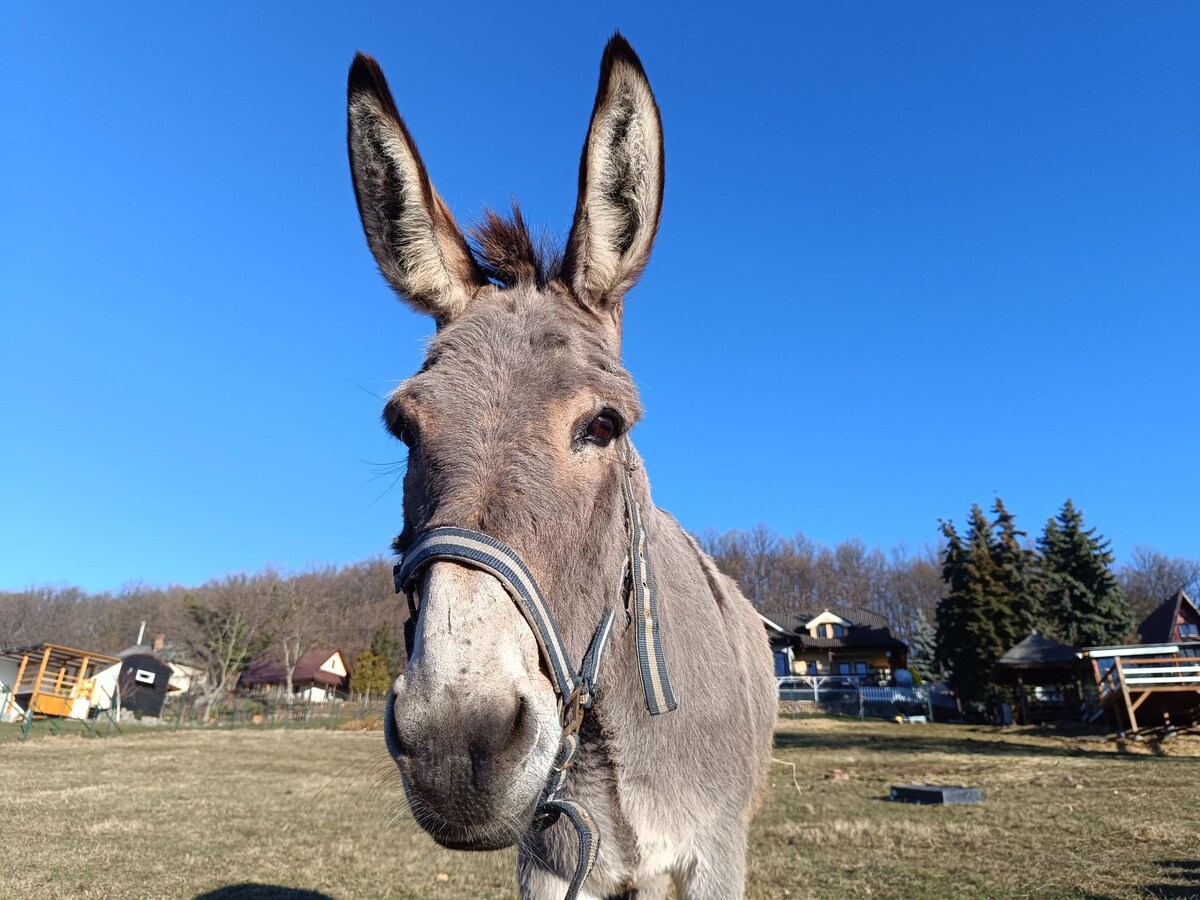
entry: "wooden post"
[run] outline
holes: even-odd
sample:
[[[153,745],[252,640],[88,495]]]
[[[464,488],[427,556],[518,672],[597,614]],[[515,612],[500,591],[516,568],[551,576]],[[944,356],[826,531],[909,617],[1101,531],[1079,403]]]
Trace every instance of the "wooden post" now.
[[[2,718],[8,715],[11,708],[15,707],[16,703],[16,694],[18,690],[26,668],[29,658],[28,651],[23,656],[17,672],[16,678],[9,694],[6,700],[5,707]]]
[[[1017,678],[1017,692],[1018,710],[1020,718],[1020,724],[1025,725],[1030,725],[1023,682],[1023,676],[1018,673]]]
[[[1136,722],[1135,708],[1132,703],[1122,663],[1120,657],[1116,657],[1115,664],[1129,723],[1129,730],[1134,733],[1138,732],[1137,720]]]
[[[44,676],[46,668],[48,664],[51,653],[51,649],[48,645],[45,650],[37,672],[29,704],[29,710],[36,710],[36,702],[40,693],[41,680]]]
[[[87,669],[90,663],[90,656],[85,654],[82,659],[79,669],[79,676],[75,691],[73,693],[73,697],[77,697],[82,693],[86,680]],[[92,699],[89,689],[87,697],[90,707]]]

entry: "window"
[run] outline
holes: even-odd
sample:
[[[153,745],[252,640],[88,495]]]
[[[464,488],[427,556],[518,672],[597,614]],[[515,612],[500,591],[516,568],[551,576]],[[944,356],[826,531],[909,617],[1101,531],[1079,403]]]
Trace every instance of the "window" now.
[[[818,665],[816,661],[809,661],[807,664],[807,674],[812,675],[818,675]]]
[[[839,624],[831,625],[834,638],[835,637],[840,638],[845,636],[845,627]]]
[[[837,664],[837,671],[839,675],[851,675],[851,664],[848,662],[841,662]]]
[[[1179,627],[1180,638],[1184,640],[1191,638],[1200,638],[1200,625],[1193,623],[1182,623]]]
[[[856,662],[854,665],[855,674],[862,675],[866,675],[868,671],[868,664],[865,662]]]

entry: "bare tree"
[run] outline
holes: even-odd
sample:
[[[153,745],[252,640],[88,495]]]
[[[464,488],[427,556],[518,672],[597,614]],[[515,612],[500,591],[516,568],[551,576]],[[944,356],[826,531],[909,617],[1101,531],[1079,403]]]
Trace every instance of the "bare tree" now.
[[[291,704],[293,697],[293,678],[298,661],[310,651],[329,645],[333,621],[332,610],[326,591],[328,585],[336,581],[336,570],[330,568],[320,571],[312,571],[277,582],[272,588],[278,599],[278,620],[275,645],[281,653],[286,683],[286,701]]]
[[[189,644],[192,658],[204,669],[206,678],[199,684],[208,706],[232,692],[240,673],[251,656],[269,646],[278,613],[278,595],[271,592],[271,579],[250,579],[242,574],[211,582],[193,594],[184,597],[185,608],[197,628]]]
[[[1177,557],[1173,558],[1146,546],[1138,545],[1132,551],[1129,562],[1119,569],[1118,578],[1137,621],[1141,620],[1181,588],[1194,598],[1200,596],[1200,559]]]

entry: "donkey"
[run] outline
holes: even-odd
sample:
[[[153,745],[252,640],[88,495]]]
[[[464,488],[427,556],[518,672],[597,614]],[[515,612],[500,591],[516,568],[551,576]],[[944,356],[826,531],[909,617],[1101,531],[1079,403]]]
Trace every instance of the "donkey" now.
[[[744,894],[748,824],[764,787],[777,704],[767,637],[753,607],[672,516],[652,506],[647,478],[629,437],[642,412],[636,387],[620,358],[623,299],[647,263],[659,223],[664,181],[663,135],[658,107],[638,56],[618,33],[604,49],[597,95],[582,154],[576,210],[564,253],[553,255],[538,250],[515,203],[509,218],[489,211],[467,239],[433,185],[375,59],[358,53],[348,76],[348,146],[355,193],[369,247],[386,282],[413,308],[434,318],[437,328],[420,371],[393,391],[382,412],[386,428],[408,448],[397,580],[412,608],[408,663],[389,694],[384,733],[415,819],[440,845],[472,851],[518,845],[517,881],[522,899],[665,897],[672,882],[686,900],[740,897]]]

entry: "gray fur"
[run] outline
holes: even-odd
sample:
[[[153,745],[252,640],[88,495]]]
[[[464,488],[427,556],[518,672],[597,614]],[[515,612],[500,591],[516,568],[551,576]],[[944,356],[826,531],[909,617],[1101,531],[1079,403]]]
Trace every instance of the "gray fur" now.
[[[384,417],[393,431],[415,438],[405,479],[403,549],[418,531],[448,524],[484,532],[508,544],[524,559],[551,605],[571,658],[578,663],[601,616],[614,609],[618,617],[565,795],[584,803],[601,827],[600,858],[582,896],[663,898],[671,880],[685,900],[740,897],[744,893],[746,832],[766,775],[777,705],[766,634],[753,608],[671,516],[653,506],[648,479],[635,453],[634,491],[644,512],[664,649],[680,708],[654,719],[645,710],[630,616],[621,607],[620,582],[627,540],[621,478],[626,434],[602,447],[581,438],[588,422],[602,410],[612,410],[630,430],[642,415],[636,387],[620,361],[620,298],[575,287],[594,252],[620,265],[613,289],[622,293],[645,263],[654,234],[612,236],[611,223],[596,233],[574,236],[561,279],[520,279],[512,287],[461,285],[469,299],[460,310],[429,309],[441,323],[422,370],[397,388]],[[447,847],[479,848],[520,842],[518,879],[523,899],[554,900],[562,896],[574,865],[576,835],[564,820],[542,833],[527,834],[538,784],[543,783],[558,739],[555,700],[526,624],[486,577],[451,563],[436,563],[423,576],[417,640],[407,670],[396,682],[386,728],[418,822]],[[617,146],[629,182],[661,197],[661,167],[637,170],[639,155]],[[617,36],[605,54],[606,65],[621,67],[620,78],[637,77],[653,102],[632,50]],[[605,86],[618,78],[603,70],[596,115],[603,115]],[[583,185],[596,148],[585,146]]]

